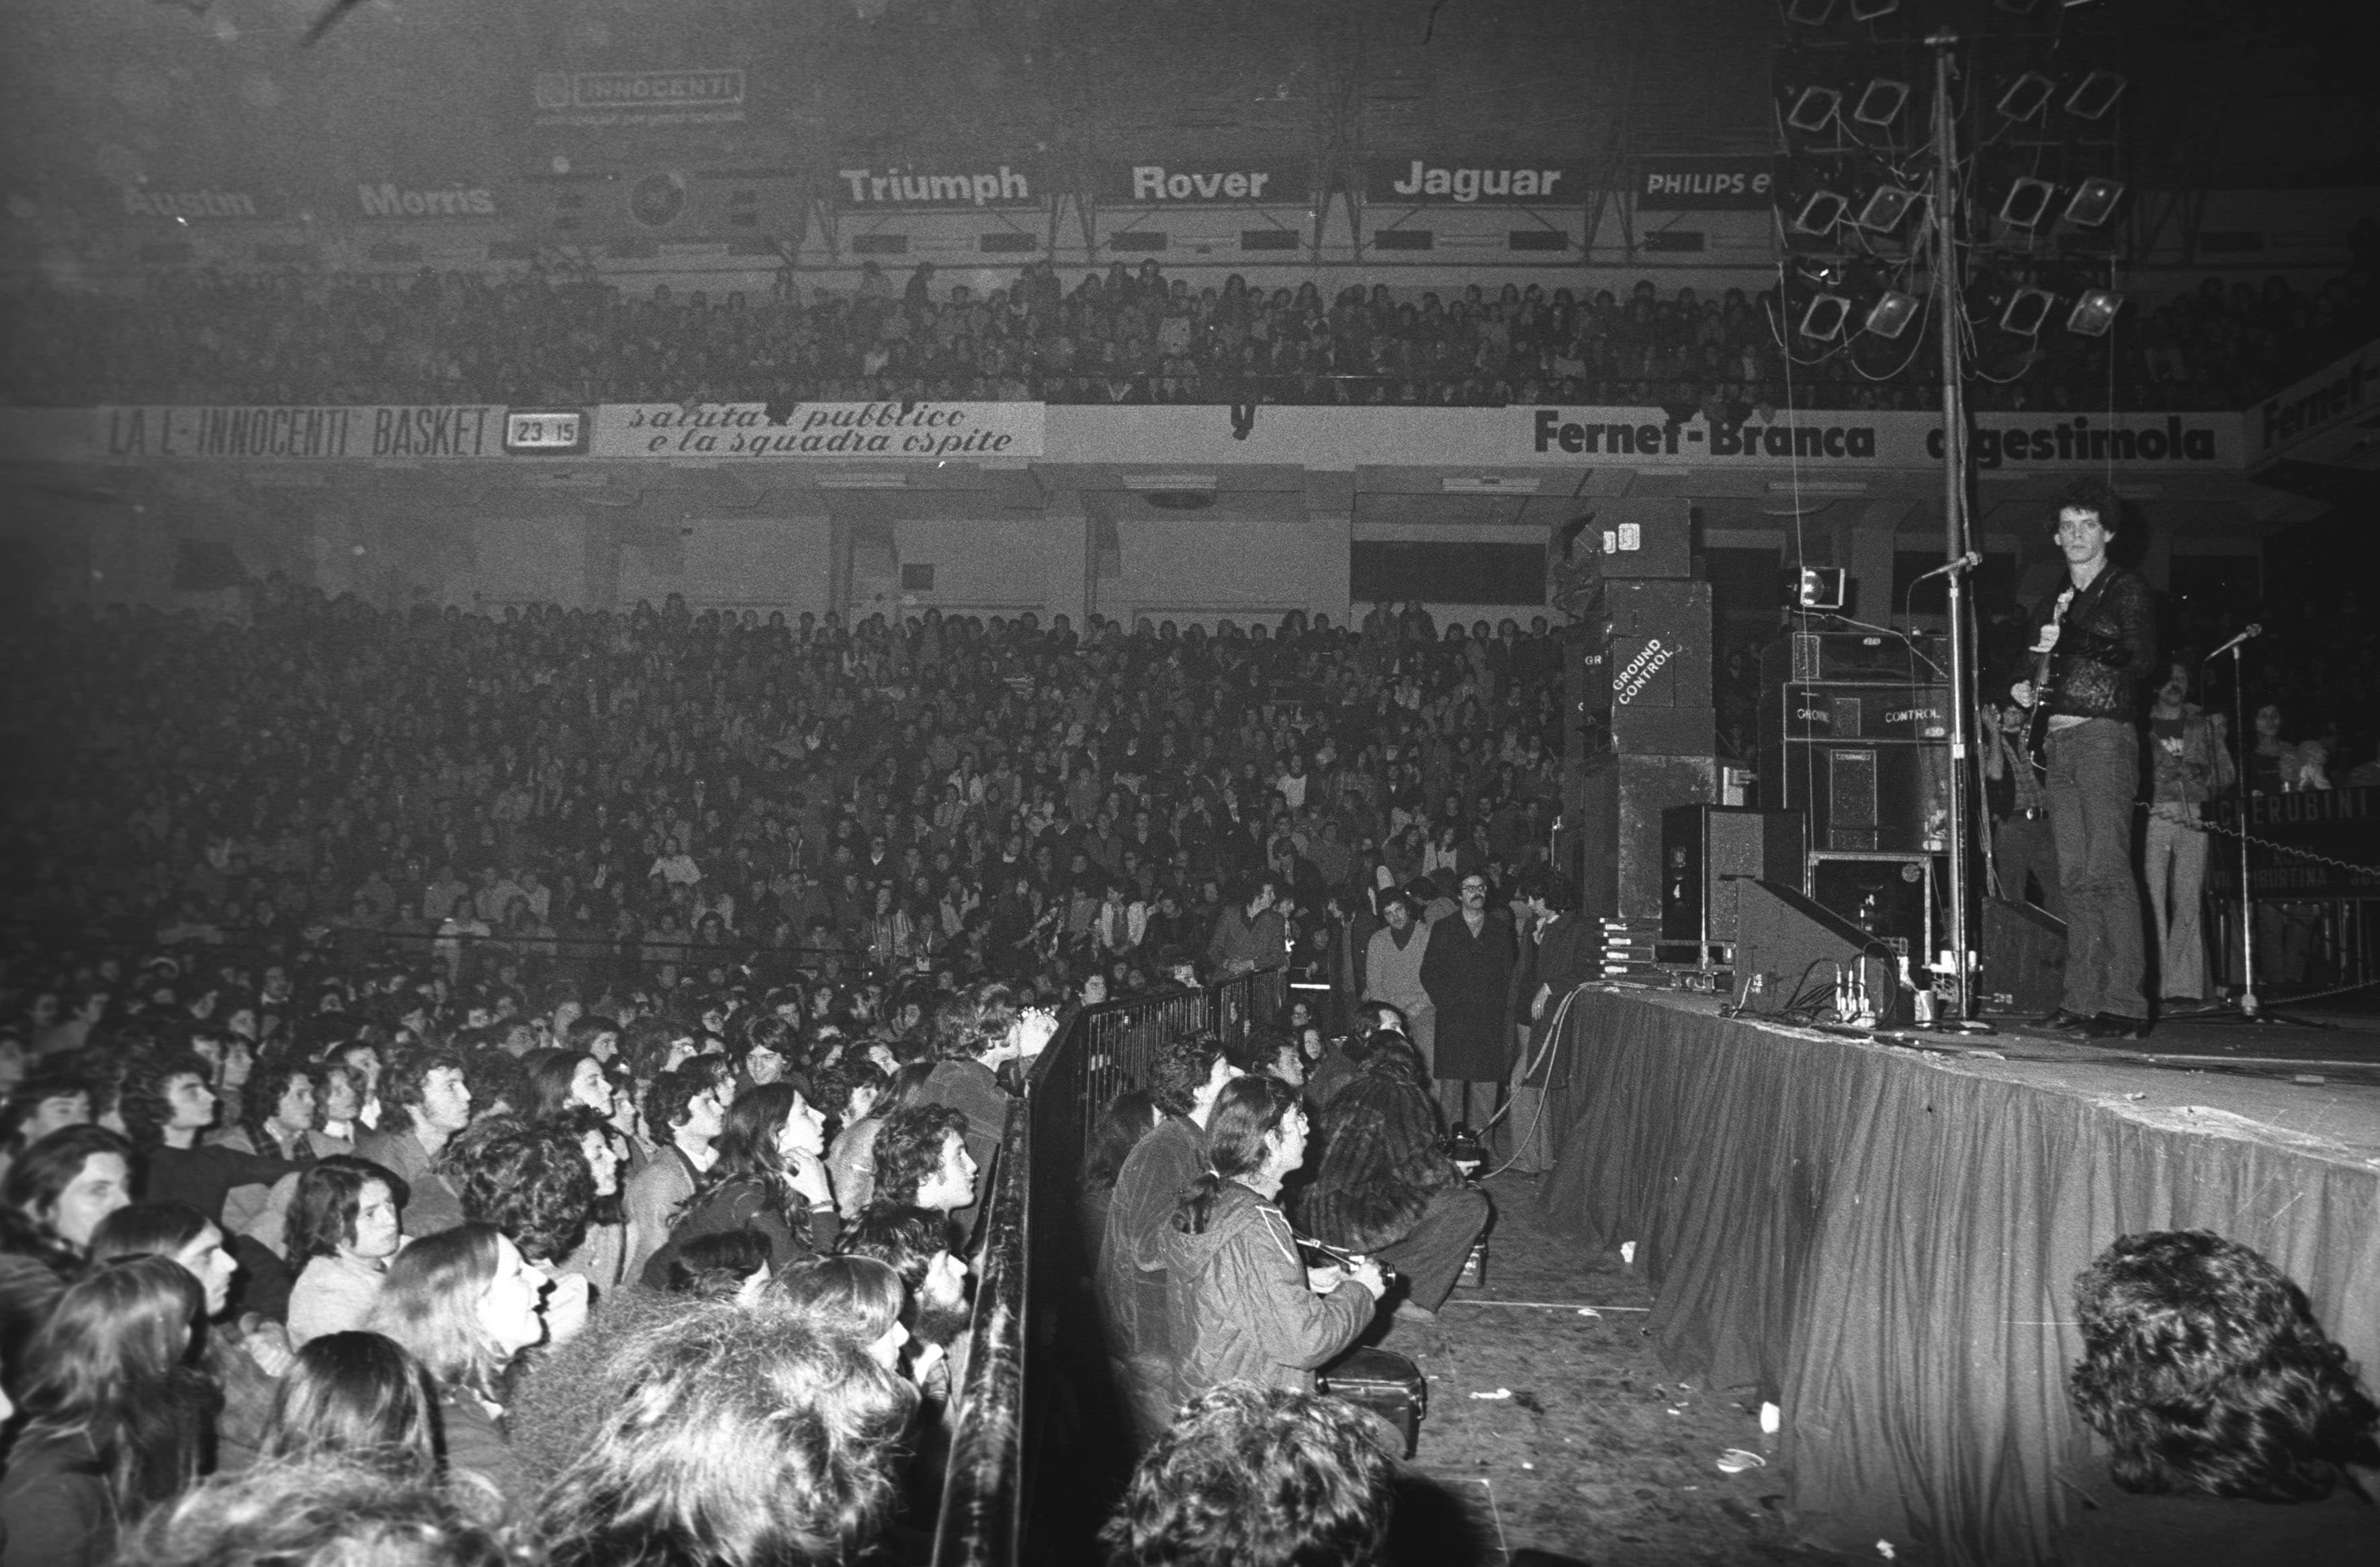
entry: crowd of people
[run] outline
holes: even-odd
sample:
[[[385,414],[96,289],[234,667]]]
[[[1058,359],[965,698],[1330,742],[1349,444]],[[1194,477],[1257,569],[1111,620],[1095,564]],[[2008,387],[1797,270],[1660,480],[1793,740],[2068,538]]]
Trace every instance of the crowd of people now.
[[[1421,1314],[1443,1298],[1487,1209],[1448,1161],[1427,1057],[1430,1001],[1363,1013],[1364,951],[1421,952],[1416,915],[1502,944],[1488,1014],[1524,1003],[1509,916],[1486,893],[1544,885],[1560,669],[1548,627],[1435,626],[1420,608],[1239,630],[919,618],[906,626],[658,612],[387,614],[270,582],[237,626],[134,613],[34,614],[7,628],[18,724],[47,759],[7,799],[6,1010],[0,1017],[0,1383],[21,1414],[0,1487],[1,1562],[203,1560],[202,1541],[245,1529],[296,1542],[370,1529],[450,1542],[511,1541],[548,1561],[815,1561],[918,1554],[968,1345],[967,1240],[982,1223],[1014,1068],[1059,1026],[1050,1009],[1269,968],[1320,978],[1330,997],[1233,1051],[1194,1039],[1208,1192],[1149,1190],[1200,1358],[1171,1363],[1146,1439],[1151,1476],[1204,1474],[1287,1426],[1358,1502],[1384,1485],[1386,1458],[1348,1454],[1349,1413],[1314,1400],[1312,1374],[1390,1295]],[[1361,1258],[1269,1281],[1332,1315],[1333,1333],[1291,1355],[1196,1314],[1239,1298],[1286,1200]],[[1197,1515],[1160,1484],[1118,1514],[1118,1561],[1186,1560],[1163,1542]],[[1309,1128],[1358,1127],[1308,1164],[1306,1072],[1331,1079]],[[1460,975],[1441,988],[1440,1039],[1463,1027]],[[1144,1108],[1140,1133],[1195,1108],[1185,1093]]]
[[[16,405],[188,404],[242,405],[952,400],[1110,403],[1491,406],[1535,403],[1658,407],[1726,425],[1789,407],[1882,410],[1938,408],[1938,371],[1913,337],[1812,340],[1800,333],[1801,293],[1680,288],[1665,298],[1649,279],[1618,292],[1535,282],[1435,290],[1375,284],[1262,288],[1232,274],[1218,287],[1165,276],[1156,261],[1087,272],[1070,287],[1048,261],[1031,262],[1007,286],[940,285],[929,262],[898,283],[870,261],[852,291],[804,285],[789,273],[766,298],[656,285],[639,296],[585,271],[436,272],[395,275],[163,271],[137,293],[67,292],[37,283],[0,299],[0,398]],[[1969,389],[1977,408],[2238,409],[2380,331],[2374,258],[2311,292],[2276,275],[2258,285],[2211,279],[2175,298],[2132,303],[2110,335],[2089,338],[2053,325],[2019,342],[1982,333],[1986,375]]]

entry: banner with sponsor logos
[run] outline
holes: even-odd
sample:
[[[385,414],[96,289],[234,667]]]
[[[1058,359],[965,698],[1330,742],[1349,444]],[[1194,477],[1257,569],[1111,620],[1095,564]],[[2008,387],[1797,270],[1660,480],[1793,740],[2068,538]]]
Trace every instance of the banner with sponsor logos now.
[[[1553,158],[1529,159],[1500,158],[1462,161],[1434,157],[1374,157],[1366,163],[1365,200],[1384,205],[1578,205],[1589,200],[1591,188],[1585,164]]]
[[[108,407],[91,410],[88,456],[121,459],[323,461],[367,459],[466,459],[501,456],[504,409],[493,405],[197,407],[152,405]]]
[[[1048,194],[1036,166],[1026,160],[986,157],[982,159],[955,158],[946,161],[839,166],[832,173],[831,184],[835,203],[843,208],[868,210],[919,210],[1028,206],[1045,201]]]
[[[759,403],[607,405],[598,409],[589,456],[612,458],[722,459],[881,458],[932,460],[963,457],[1038,457],[1043,456],[1045,408],[1040,403],[886,402],[882,403],[795,403],[774,411]]]
[[[537,72],[533,81],[534,125],[540,129],[650,129],[736,124],[746,119],[749,87],[747,72],[739,67],[705,68],[613,69]]]
[[[2380,342],[2375,340],[2248,409],[2246,439],[2252,466],[2272,460],[2325,432],[2362,419],[2368,419],[2380,405]]]
[[[1764,153],[1740,156],[1646,156],[1635,161],[1633,190],[1636,208],[1646,211],[1761,210],[1770,206],[1774,193],[1773,158]]]
[[[1120,160],[1100,164],[1096,171],[1095,191],[1100,201],[1118,204],[1181,206],[1285,203],[1301,204],[1307,200],[1310,188],[1309,166],[1303,159],[1252,162],[1135,162]]]

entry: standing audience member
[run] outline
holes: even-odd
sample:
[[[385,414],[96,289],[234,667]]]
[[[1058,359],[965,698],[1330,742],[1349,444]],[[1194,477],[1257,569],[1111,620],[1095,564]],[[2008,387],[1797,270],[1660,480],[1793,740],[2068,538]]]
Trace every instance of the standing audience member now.
[[[565,1273],[558,1264],[584,1240],[595,1199],[593,1176],[575,1138],[552,1124],[531,1124],[507,1114],[481,1119],[453,1141],[442,1162],[469,1222],[489,1224],[504,1233],[546,1282],[542,1307],[549,1339],[565,1341],[583,1328],[591,1300],[591,1283],[585,1276]]]
[[[2166,1004],[2193,1004],[2205,1000],[2206,968],[2203,914],[2209,846],[2205,829],[2199,825],[2203,804],[2228,792],[2236,781],[2236,769],[2207,712],[2188,700],[2192,671],[2185,662],[2172,661],[2151,705],[2148,723],[2151,767],[2151,804],[2144,828],[2144,873],[2158,946],[2158,995]]]
[[[118,1535],[199,1477],[217,1396],[203,1376],[186,1364],[204,1306],[203,1290],[188,1271],[170,1259],[151,1256],[101,1269],[67,1289],[30,1349],[20,1412],[23,1424],[0,1485],[0,1567],[100,1567],[114,1557]]]
[[[966,1122],[962,1112],[929,1102],[894,1112],[875,1143],[877,1172],[873,1207],[916,1208],[956,1216],[975,1203],[978,1169],[966,1145]]]
[[[841,1216],[846,1220],[856,1219],[872,1201],[875,1180],[874,1145],[887,1120],[895,1111],[924,1101],[929,1082],[935,1065],[921,1062],[902,1066],[878,1096],[862,1102],[857,1097],[865,1089],[855,1089],[851,1105],[858,1112],[845,1124],[832,1144],[827,1160]]]
[[[1384,926],[1371,935],[1366,952],[1364,1002],[1386,1002],[1401,1012],[1404,1030],[1435,1073],[1435,1009],[1421,975],[1433,929],[1420,922],[1418,906],[1409,893],[1397,892],[1389,893],[1383,907]]]
[[[725,1101],[717,1085],[691,1074],[665,1069],[654,1077],[644,1097],[647,1124],[661,1143],[652,1159],[629,1180],[623,1204],[626,1219],[625,1273],[639,1278],[651,1257],[667,1242],[675,1215],[692,1197],[718,1159],[714,1144],[724,1124]]]
[[[1430,926],[1428,946],[1422,961],[1421,980],[1434,1008],[1436,1049],[1430,1062],[1446,1117],[1451,1126],[1473,1127],[1472,1091],[1475,1084],[1489,1084],[1500,1108],[1506,1095],[1512,1054],[1511,1035],[1512,981],[1517,954],[1509,915],[1489,905],[1490,887],[1485,873],[1474,870],[1462,875],[1458,890],[1460,910]]]

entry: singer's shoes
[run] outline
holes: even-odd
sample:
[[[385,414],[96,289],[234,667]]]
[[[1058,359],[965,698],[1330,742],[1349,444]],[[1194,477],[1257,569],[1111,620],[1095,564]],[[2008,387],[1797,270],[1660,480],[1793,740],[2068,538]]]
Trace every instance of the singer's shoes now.
[[[2084,1031],[2085,1037],[2095,1041],[2105,1042],[2144,1040],[2152,1028],[2149,1020],[2112,1014],[2101,1014],[2087,1026]]]
[[[2077,1033],[2086,1031],[2094,1020],[2060,1006],[2039,1020],[2037,1026],[2047,1031],[2058,1033]]]

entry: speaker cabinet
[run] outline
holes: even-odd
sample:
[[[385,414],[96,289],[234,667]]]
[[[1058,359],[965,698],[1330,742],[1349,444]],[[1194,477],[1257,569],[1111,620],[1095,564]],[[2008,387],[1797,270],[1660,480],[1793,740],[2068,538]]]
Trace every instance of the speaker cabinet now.
[[[1671,808],[1662,813],[1663,873],[1661,934],[1664,946],[1684,950],[1662,953],[1663,959],[1702,964],[1730,962],[1738,928],[1741,889],[1748,881],[1767,881],[1786,885],[1797,878],[1803,860],[1801,813],[1711,805]]]
[[[1692,574],[1692,504],[1687,499],[1672,497],[1609,498],[1599,503],[1590,527],[1598,544],[1602,575],[1607,578],[1688,578]]]
[[[1606,586],[1604,613],[1608,638],[1605,665],[1611,707],[1706,707],[1713,706],[1712,589],[1708,582],[1683,580],[1612,581]]]
[[[1976,995],[1977,1011],[1989,1015],[2044,1016],[2062,1004],[2067,928],[2064,922],[2030,905],[1986,898],[1984,902],[1981,974]]]
[[[1937,949],[1934,938],[1935,856],[1925,854],[1840,854],[1819,850],[1810,854],[1807,889],[1815,901],[1921,966]]]
[[[1760,752],[1761,801],[1767,808],[1807,812],[1812,850],[1900,853],[1939,852],[1947,843],[1949,766],[1948,745],[1896,742],[1790,741]]]
[[[1619,917],[1652,921],[1660,917],[1663,899],[1663,814],[1673,807],[1711,804],[1718,798],[1718,764],[1715,757],[1639,756],[1622,755],[1612,759],[1611,769],[1617,779],[1616,913]]]
[[[1733,992],[1739,1011],[1777,1014],[1793,1008],[1796,1000],[1814,998],[1823,1003],[1831,996],[1838,975],[1859,977],[1882,1022],[1906,1021],[1896,965],[1883,943],[1789,885],[1764,881],[1741,883]]]

